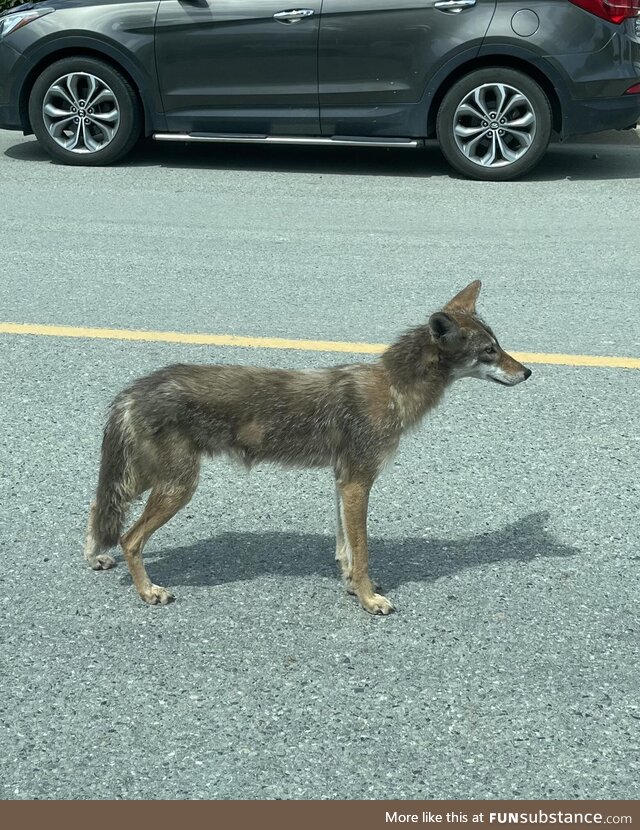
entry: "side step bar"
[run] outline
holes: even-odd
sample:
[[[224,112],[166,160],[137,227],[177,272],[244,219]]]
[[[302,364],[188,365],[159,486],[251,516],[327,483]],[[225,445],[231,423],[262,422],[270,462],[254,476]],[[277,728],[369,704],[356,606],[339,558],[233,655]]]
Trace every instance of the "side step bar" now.
[[[423,140],[399,138],[380,138],[337,136],[333,137],[278,136],[264,135],[197,133],[153,133],[153,139],[159,141],[188,142],[251,143],[267,143],[280,144],[379,147],[396,147],[417,148],[423,144]]]

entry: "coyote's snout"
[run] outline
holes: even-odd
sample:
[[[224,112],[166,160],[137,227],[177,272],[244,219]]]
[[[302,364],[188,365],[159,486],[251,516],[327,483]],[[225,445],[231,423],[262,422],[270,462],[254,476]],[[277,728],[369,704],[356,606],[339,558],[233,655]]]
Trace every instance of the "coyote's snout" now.
[[[201,456],[225,454],[249,467],[260,462],[276,462],[285,466],[332,467],[336,486],[336,555],[346,587],[370,613],[388,614],[394,606],[375,590],[369,576],[366,522],[369,489],[397,447],[400,437],[440,401],[446,388],[455,380],[466,377],[482,378],[510,387],[528,378],[532,372],[502,350],[492,330],[477,316],[475,307],[481,284],[475,280],[425,323],[405,333],[374,362],[303,371],[224,365],[173,365],[137,380],[117,396],[111,406],[104,434],[96,500],[91,506],[84,556],[95,570],[112,568],[116,561],[105,552],[120,540],[137,592],[149,604],[165,604],[173,598],[169,590],[152,584],[142,561],[142,549],[151,535],[189,502],[197,486]],[[150,489],[150,494],[141,516],[122,536],[127,509],[134,499]]]

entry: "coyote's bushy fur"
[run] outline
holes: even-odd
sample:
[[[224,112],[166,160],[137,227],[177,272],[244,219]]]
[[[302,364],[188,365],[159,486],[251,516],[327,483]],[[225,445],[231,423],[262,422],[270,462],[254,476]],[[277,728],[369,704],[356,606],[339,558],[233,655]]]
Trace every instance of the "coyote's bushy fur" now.
[[[510,387],[528,378],[530,371],[501,349],[491,329],[476,315],[475,306],[481,283],[475,280],[425,323],[406,332],[373,363],[299,371],[228,365],[173,365],[137,380],[117,396],[111,406],[105,430],[96,499],[91,508],[85,550],[86,559],[95,570],[112,568],[115,559],[103,552],[120,541],[137,591],[149,604],[165,604],[173,598],[169,591],[151,583],[142,561],[142,549],[151,535],[188,503],[197,486],[201,456],[225,453],[249,467],[260,462],[275,462],[286,466],[333,467],[336,485],[337,553],[346,587],[370,613],[388,614],[394,608],[385,597],[375,592],[368,574],[366,519],[369,490],[406,430],[417,425],[428,410],[437,405],[449,384],[462,377],[479,377]],[[128,532],[121,536],[129,503],[147,490],[152,490],[142,514]]]

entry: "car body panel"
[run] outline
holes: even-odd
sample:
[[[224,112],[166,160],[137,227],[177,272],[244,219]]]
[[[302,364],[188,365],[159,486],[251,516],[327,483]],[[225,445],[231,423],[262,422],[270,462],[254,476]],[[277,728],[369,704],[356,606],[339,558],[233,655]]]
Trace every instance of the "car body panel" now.
[[[538,17],[539,27],[530,36],[524,37],[513,32],[513,16],[523,7],[520,0],[500,0],[478,57],[514,57],[533,67],[550,81],[561,106],[562,118],[561,138],[608,129],[622,129],[633,125],[640,116],[640,99],[623,94],[640,77],[640,20],[636,18],[617,25],[600,18],[571,3],[550,3],[546,0],[529,1],[525,7]],[[559,40],[558,31],[571,33]]]
[[[320,108],[323,134],[377,135],[425,135],[426,105],[431,80],[441,67],[463,53],[471,60],[477,53],[495,10],[496,0],[476,0],[476,4],[458,13],[445,12],[435,7],[436,0],[324,0],[318,51]]]
[[[549,55],[560,53],[575,54],[597,52],[605,47],[615,34],[616,26],[596,16],[565,0],[558,2],[546,0],[529,0],[525,3],[520,0],[499,0],[483,45],[483,51],[491,51],[494,46],[526,46],[538,54]],[[525,36],[514,32],[514,16],[525,9],[537,17],[538,25],[534,32]]]
[[[159,81],[169,130],[178,130],[278,134],[319,133],[317,44],[322,0],[305,0],[300,6],[315,13],[296,23],[280,23],[272,15],[293,8],[284,0],[162,0],[157,17],[156,50]]]

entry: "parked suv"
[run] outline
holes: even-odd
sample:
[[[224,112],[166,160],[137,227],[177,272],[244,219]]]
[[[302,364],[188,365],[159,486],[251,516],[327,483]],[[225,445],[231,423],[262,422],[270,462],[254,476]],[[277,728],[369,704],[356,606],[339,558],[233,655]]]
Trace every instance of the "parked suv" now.
[[[560,137],[634,126],[640,116],[640,0],[364,0],[303,0],[300,6],[287,6],[285,0],[49,0],[23,5],[0,16],[0,127],[34,134],[54,159],[70,165],[105,165],[125,157],[142,135],[169,142],[266,142],[337,145],[415,147],[436,136],[447,161],[459,172],[474,179],[505,180],[525,174],[541,159],[554,132]]]

